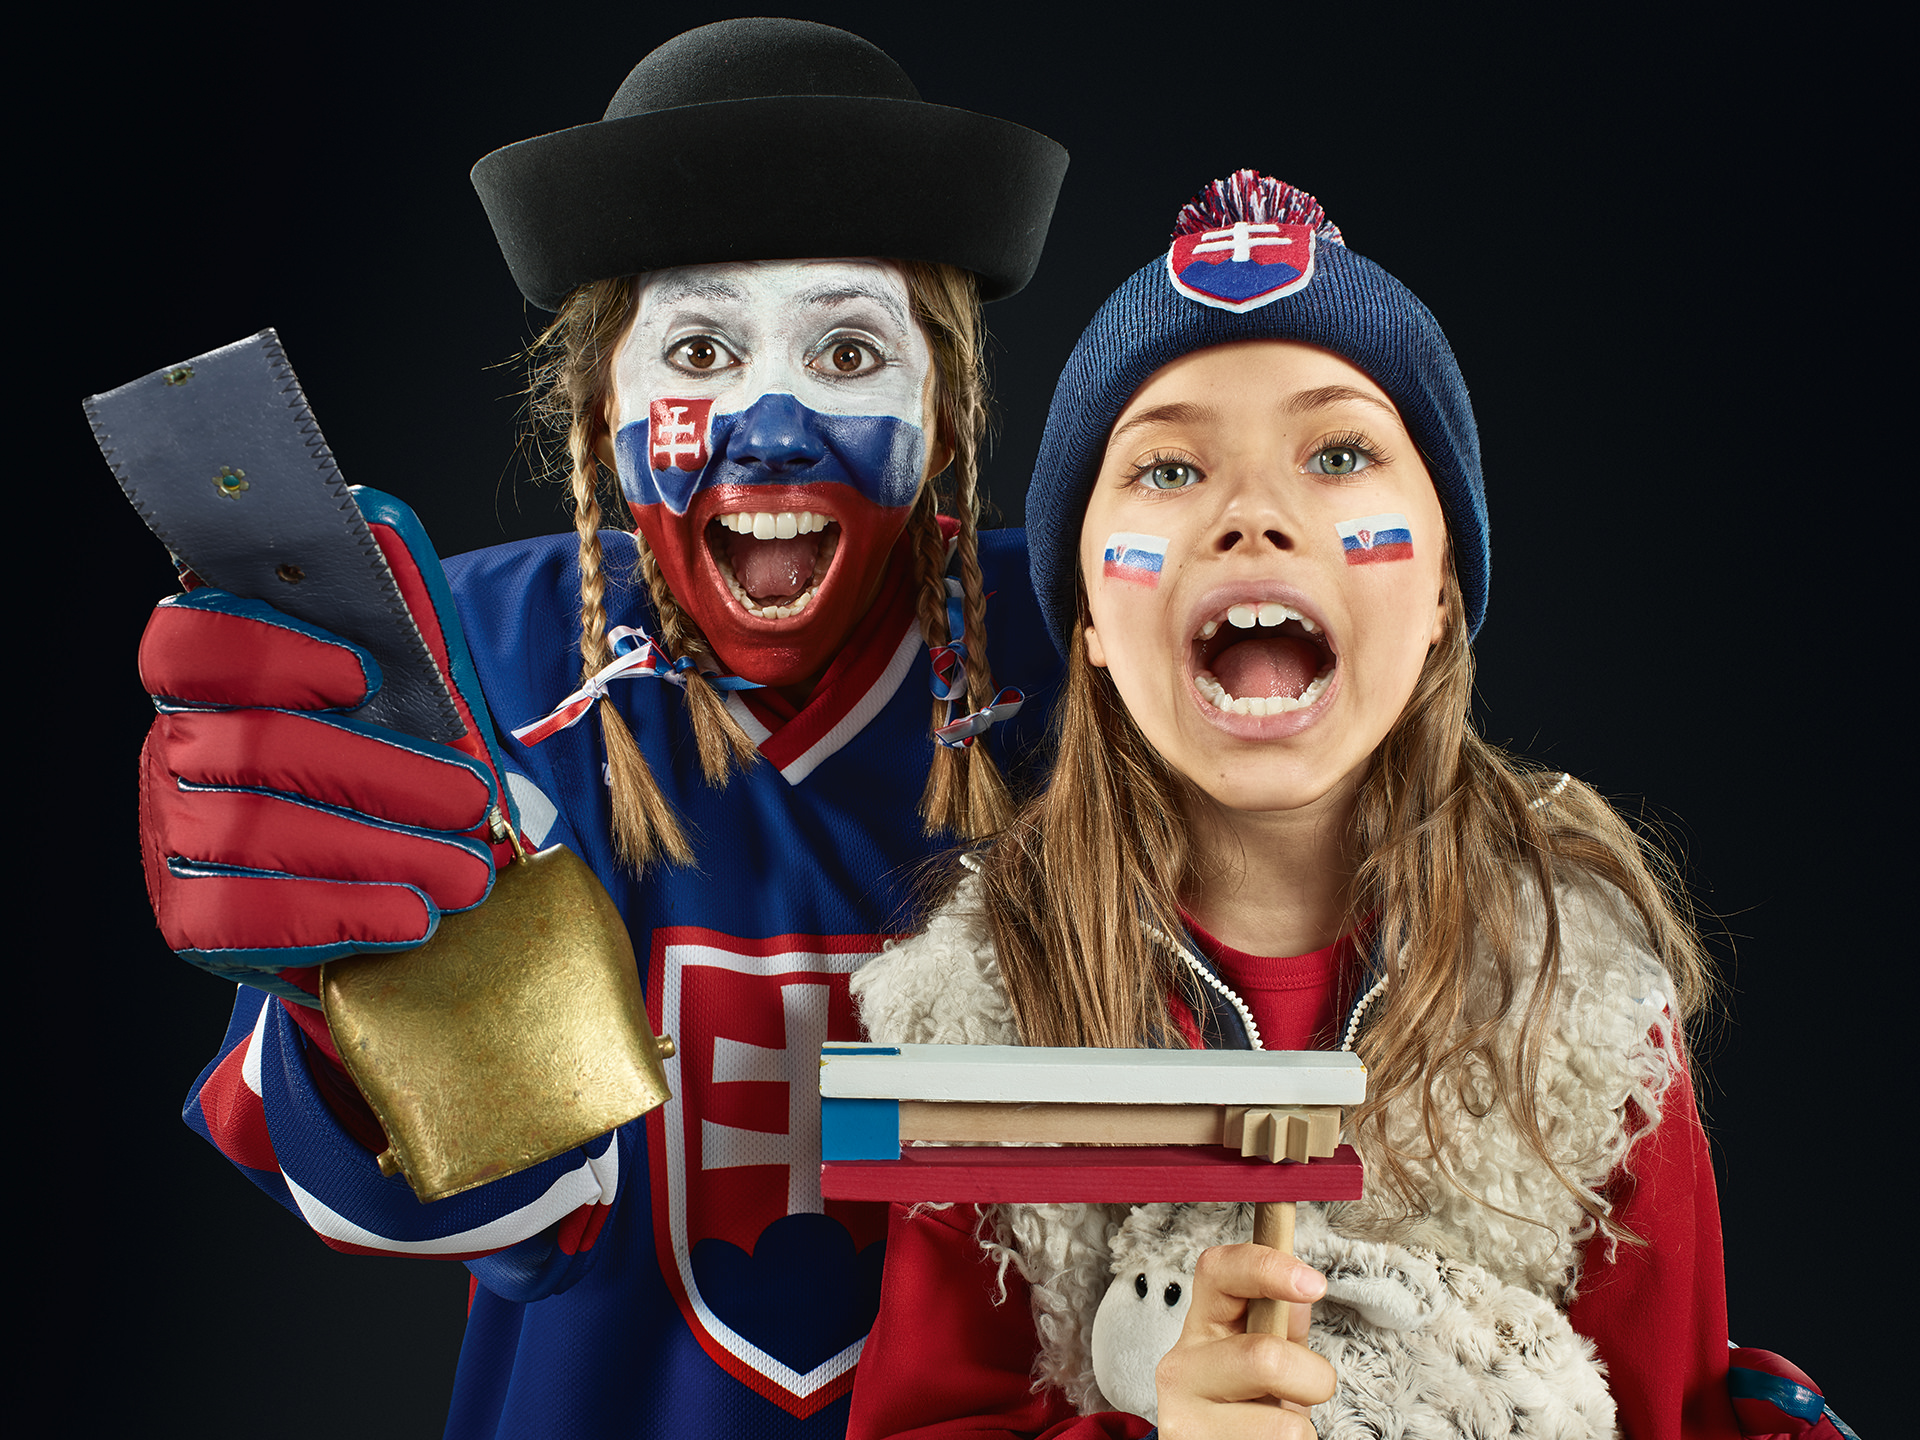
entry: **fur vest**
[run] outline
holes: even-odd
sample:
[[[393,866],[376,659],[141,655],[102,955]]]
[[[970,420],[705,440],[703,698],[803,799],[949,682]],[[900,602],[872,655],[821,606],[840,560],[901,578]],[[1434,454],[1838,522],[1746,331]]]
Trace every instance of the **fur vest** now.
[[[1596,1227],[1576,1199],[1523,1144],[1507,1112],[1444,1091],[1436,1097],[1442,1128],[1453,1137],[1450,1184],[1438,1159],[1423,1152],[1418,1096],[1388,1113],[1388,1126],[1421,1189],[1425,1212],[1409,1217],[1381,1185],[1356,1202],[1299,1207],[1295,1252],[1329,1277],[1328,1295],[1315,1306],[1311,1345],[1335,1364],[1340,1391],[1312,1415],[1320,1436],[1503,1434],[1562,1437],[1611,1435],[1614,1406],[1590,1344],[1572,1331],[1563,1311],[1577,1289],[1580,1258]],[[1560,885],[1561,974],[1541,1059],[1539,1120],[1567,1177],[1595,1198],[1640,1134],[1657,1122],[1673,1064],[1668,982],[1629,906],[1608,887],[1590,882]],[[1205,1246],[1250,1238],[1250,1206],[992,1206],[980,1243],[1002,1267],[1011,1262],[1029,1283],[1040,1349],[1035,1384],[1060,1388],[1083,1414],[1111,1408],[1094,1379],[1092,1322],[1113,1276],[1150,1262],[1187,1269]],[[1019,1041],[974,877],[969,874],[926,930],[857,971],[852,983],[867,1033],[879,1043],[1011,1044]],[[1482,954],[1471,971],[1468,1018],[1496,1004],[1498,965]],[[1537,900],[1522,906],[1518,953],[1538,954],[1544,929]]]

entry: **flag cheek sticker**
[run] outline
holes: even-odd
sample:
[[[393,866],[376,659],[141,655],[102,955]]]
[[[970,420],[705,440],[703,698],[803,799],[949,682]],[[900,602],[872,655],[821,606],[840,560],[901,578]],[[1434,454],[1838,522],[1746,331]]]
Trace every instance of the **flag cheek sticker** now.
[[[1346,563],[1350,565],[1383,563],[1411,559],[1413,555],[1412,537],[1406,516],[1395,513],[1386,513],[1337,522],[1336,529],[1342,543]]]
[[[1106,578],[1152,588],[1158,585],[1169,542],[1168,538],[1127,532],[1117,532],[1109,536],[1104,551],[1103,573]]]

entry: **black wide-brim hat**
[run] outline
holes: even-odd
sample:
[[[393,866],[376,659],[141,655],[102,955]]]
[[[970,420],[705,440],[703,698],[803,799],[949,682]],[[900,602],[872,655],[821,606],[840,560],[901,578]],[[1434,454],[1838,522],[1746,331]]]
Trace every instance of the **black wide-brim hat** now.
[[[480,159],[471,174],[516,284],[531,303],[551,312],[581,283],[670,266],[756,260],[869,256],[948,263],[976,273],[983,299],[1004,298],[1024,287],[1037,265],[1068,158],[1057,142],[1009,121],[925,102],[897,63],[869,42],[834,27],[785,19],[738,19],[689,30],[652,51],[629,74],[598,121],[511,144]]]

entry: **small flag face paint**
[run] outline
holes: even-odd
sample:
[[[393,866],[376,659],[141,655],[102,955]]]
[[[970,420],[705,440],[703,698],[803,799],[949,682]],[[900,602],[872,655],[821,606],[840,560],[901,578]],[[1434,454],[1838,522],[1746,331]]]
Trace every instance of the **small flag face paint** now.
[[[705,468],[710,458],[709,435],[712,400],[704,398],[655,398],[650,401],[648,455],[650,468],[656,471],[675,469],[697,473]]]
[[[1125,532],[1117,532],[1109,536],[1105,546],[1103,572],[1106,577],[1152,588],[1157,587],[1169,540],[1165,537]]]
[[[1336,526],[1348,564],[1370,564],[1411,559],[1413,555],[1412,537],[1406,516],[1396,513],[1387,513],[1338,522]]]

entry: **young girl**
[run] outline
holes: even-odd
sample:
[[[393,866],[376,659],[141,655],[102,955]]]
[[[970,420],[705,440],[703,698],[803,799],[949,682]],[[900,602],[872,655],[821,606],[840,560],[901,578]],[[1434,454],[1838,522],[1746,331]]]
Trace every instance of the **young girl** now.
[[[1474,417],[1446,337],[1413,294],[1345,245],[1312,196],[1244,170],[1185,208],[1170,252],[1131,277],[1094,317],[1059,381],[1027,507],[1035,590],[1069,671],[1054,781],[989,848],[969,857],[928,929],[855,977],[865,1027],[876,1041],[1355,1049],[1369,1065],[1369,1099],[1347,1121],[1369,1177],[1363,1201],[1301,1210],[1295,1262],[1251,1244],[1248,1207],[1058,1205],[895,1209],[879,1320],[863,1356],[851,1434],[1116,1435],[1307,1434],[1307,1415],[1323,1434],[1732,1435],[1718,1205],[1687,1070],[1684,1028],[1711,982],[1665,863],[1586,785],[1503,756],[1468,727],[1473,638],[1487,605],[1488,527]],[[1296,1302],[1290,1338],[1243,1335],[1246,1301],[1263,1295]]]

